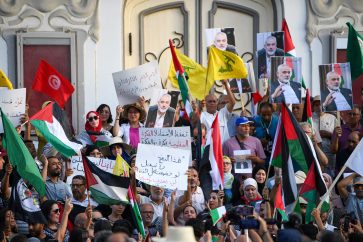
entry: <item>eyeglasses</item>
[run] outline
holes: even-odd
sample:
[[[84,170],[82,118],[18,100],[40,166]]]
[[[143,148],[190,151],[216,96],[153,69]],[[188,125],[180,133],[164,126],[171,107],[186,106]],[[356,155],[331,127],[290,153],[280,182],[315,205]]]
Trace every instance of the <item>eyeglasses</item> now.
[[[88,120],[90,122],[94,121],[93,120],[97,121],[98,120],[98,116],[91,116],[93,117],[89,117]]]
[[[147,214],[154,214],[154,212],[152,211],[143,211],[140,213]]]
[[[59,213],[60,213],[60,209],[56,209],[52,211],[52,212],[56,214]]]
[[[232,163],[228,162],[224,162],[224,165],[230,165]]]
[[[85,185],[83,184],[71,184],[71,187],[74,188],[79,188]]]

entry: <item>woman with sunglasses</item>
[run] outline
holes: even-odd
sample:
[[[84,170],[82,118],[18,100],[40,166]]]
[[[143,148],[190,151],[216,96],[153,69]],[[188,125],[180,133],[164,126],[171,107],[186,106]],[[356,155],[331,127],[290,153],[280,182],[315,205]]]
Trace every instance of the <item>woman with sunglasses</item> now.
[[[48,200],[41,204],[41,209],[43,213],[47,220],[47,225],[44,231],[45,234],[60,242],[62,241],[64,242],[68,242],[69,236],[69,232],[67,229],[68,217],[73,207],[73,205],[70,201],[70,199],[67,199],[65,203],[61,221],[60,220],[60,209],[57,202],[54,200]]]
[[[112,136],[112,134],[108,131],[103,128],[99,113],[95,111],[91,111],[87,113],[86,118],[85,130],[80,133],[77,138],[77,140],[81,142],[84,146],[89,145],[96,145],[97,142],[103,142],[107,143],[111,140]]]

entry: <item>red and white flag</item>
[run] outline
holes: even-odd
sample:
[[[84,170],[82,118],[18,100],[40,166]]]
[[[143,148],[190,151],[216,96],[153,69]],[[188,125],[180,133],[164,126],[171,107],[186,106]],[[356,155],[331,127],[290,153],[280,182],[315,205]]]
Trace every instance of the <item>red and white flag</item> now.
[[[47,95],[51,98],[55,100],[62,109],[65,104],[74,91],[74,88],[69,81],[60,74],[57,70],[44,60],[41,60],[37,70],[36,76],[35,76],[32,88],[33,90],[38,91]]]
[[[213,185],[213,190],[216,190],[223,189],[224,185],[224,177],[223,160],[222,145],[220,132],[218,114],[217,114],[213,122],[210,130],[208,131],[205,152],[209,149],[209,158],[211,166],[211,169],[210,174],[212,179]]]

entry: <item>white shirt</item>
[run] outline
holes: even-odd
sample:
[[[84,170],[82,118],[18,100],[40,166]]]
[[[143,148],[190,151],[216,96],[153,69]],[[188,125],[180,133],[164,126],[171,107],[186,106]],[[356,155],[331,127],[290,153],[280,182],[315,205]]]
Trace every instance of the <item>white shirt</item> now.
[[[160,115],[159,116],[159,112],[157,112],[157,114],[155,122],[154,128],[163,128],[164,120],[166,112]]]
[[[348,103],[346,99],[343,95],[339,90],[337,91],[333,91],[329,89],[330,93],[334,93],[331,95],[334,97],[334,101],[336,105],[337,109],[337,111],[347,110],[351,110],[351,106]]]
[[[228,130],[227,123],[230,118],[232,118],[232,114],[228,110],[226,105],[225,107],[218,111],[218,115],[220,130],[222,145],[226,140],[230,138]],[[205,111],[203,111],[200,118],[201,122],[202,123],[206,126],[207,132],[211,129],[212,124],[217,114],[217,112],[213,114],[211,114]]]
[[[158,217],[162,217],[163,215],[163,210],[166,198],[164,197],[162,202],[159,204],[155,203],[150,197],[150,196],[148,197],[140,195],[140,204],[150,203],[153,207],[154,209],[153,221]]]
[[[283,94],[285,99],[285,103],[290,104],[295,104],[300,103],[293,89],[292,88],[289,83],[283,83],[279,81],[280,85],[281,87],[282,85]]]
[[[124,143],[129,144],[130,144],[130,124],[128,123],[126,123],[121,125],[117,136],[119,136],[123,139]],[[143,127],[145,126],[141,123],[139,123],[139,128]]]

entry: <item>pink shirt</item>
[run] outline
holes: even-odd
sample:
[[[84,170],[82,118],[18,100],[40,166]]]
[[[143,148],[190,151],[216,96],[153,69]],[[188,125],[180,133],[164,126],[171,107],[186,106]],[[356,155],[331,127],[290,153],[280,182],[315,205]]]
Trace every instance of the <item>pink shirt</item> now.
[[[134,128],[130,127],[130,144],[132,148],[137,148],[139,141],[140,143],[139,132],[139,128]]]

